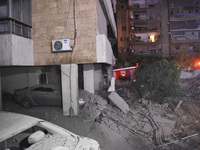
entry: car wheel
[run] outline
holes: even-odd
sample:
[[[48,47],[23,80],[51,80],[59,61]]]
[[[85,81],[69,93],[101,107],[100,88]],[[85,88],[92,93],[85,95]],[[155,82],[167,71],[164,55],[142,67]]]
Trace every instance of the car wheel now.
[[[30,108],[32,104],[30,99],[26,97],[26,99],[25,97],[22,101],[22,105],[26,108]]]

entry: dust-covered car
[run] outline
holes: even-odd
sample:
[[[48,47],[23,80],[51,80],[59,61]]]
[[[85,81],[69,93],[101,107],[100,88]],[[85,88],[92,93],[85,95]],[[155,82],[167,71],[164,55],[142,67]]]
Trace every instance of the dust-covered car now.
[[[33,117],[16,113],[15,113],[0,111],[0,149],[3,150],[24,150],[22,149],[30,150],[100,150],[100,147],[97,141],[84,137],[82,137],[71,132],[56,125],[38,118]]]
[[[14,91],[14,101],[20,104],[21,104],[26,108],[28,108],[34,105],[48,105],[57,106],[61,106],[62,102],[61,89],[59,85],[47,84],[40,84],[42,85],[38,85],[31,87],[22,89],[18,89]]]

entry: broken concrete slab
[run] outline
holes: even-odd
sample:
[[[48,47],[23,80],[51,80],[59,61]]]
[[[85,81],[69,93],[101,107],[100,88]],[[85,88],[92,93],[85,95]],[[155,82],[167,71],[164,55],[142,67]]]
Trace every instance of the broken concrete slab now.
[[[124,99],[119,96],[116,92],[112,92],[109,96],[108,94],[109,99],[112,101],[115,106],[116,106],[126,114],[130,111],[130,109],[128,105],[124,100]]]
[[[113,76],[111,79],[111,83],[109,88],[108,91],[109,92],[114,92],[115,90],[115,78]]]

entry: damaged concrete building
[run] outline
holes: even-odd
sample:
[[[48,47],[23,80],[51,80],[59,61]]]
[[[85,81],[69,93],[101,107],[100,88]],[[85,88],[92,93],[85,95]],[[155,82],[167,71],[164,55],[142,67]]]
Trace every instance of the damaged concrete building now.
[[[69,115],[69,109],[71,105],[74,110],[74,114],[78,115],[79,109],[78,105],[79,89],[83,89],[89,92],[94,93],[106,87],[108,87],[112,76],[111,69],[115,59],[112,48],[115,43],[116,35],[116,26],[113,13],[116,4],[115,0],[57,0],[47,0],[43,1],[37,0],[5,0],[0,2],[0,86],[0,95],[7,93],[13,94],[15,89],[23,88],[46,83],[59,84],[62,88],[62,105],[64,115]],[[0,98],[0,105],[2,110],[2,98]]]
[[[193,51],[199,51],[199,27],[200,23],[199,18],[200,17],[199,10],[199,0],[169,0],[165,1],[159,0],[130,0],[122,1],[118,0],[117,7],[117,18],[118,40],[118,48],[119,54],[123,57],[129,57],[134,55],[163,56],[173,56],[176,54],[180,54],[180,51],[183,51],[187,53]]]

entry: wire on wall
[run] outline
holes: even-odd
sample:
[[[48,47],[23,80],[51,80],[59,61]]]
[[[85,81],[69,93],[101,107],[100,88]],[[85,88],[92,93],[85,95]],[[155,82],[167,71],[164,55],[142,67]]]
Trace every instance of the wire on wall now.
[[[56,62],[57,65],[63,74],[69,78],[70,94],[70,116],[73,116],[72,102],[73,103],[71,91],[72,89],[71,85],[72,87],[71,78],[71,67],[72,61],[73,51],[75,47],[76,43],[77,28],[76,19],[76,0],[74,0],[73,7],[74,24],[74,36],[73,38],[69,38],[69,39],[74,41],[73,44],[73,46],[71,46],[72,50],[70,57],[70,64],[69,62],[70,66],[69,75],[64,72],[61,67],[58,63],[58,54],[56,53],[54,54],[54,58]],[[71,0],[70,1],[68,9],[68,14],[67,16],[65,25],[63,31],[61,35],[61,39],[63,38],[63,34],[64,34],[68,25],[67,22],[68,24],[68,19],[70,11],[71,1]]]

